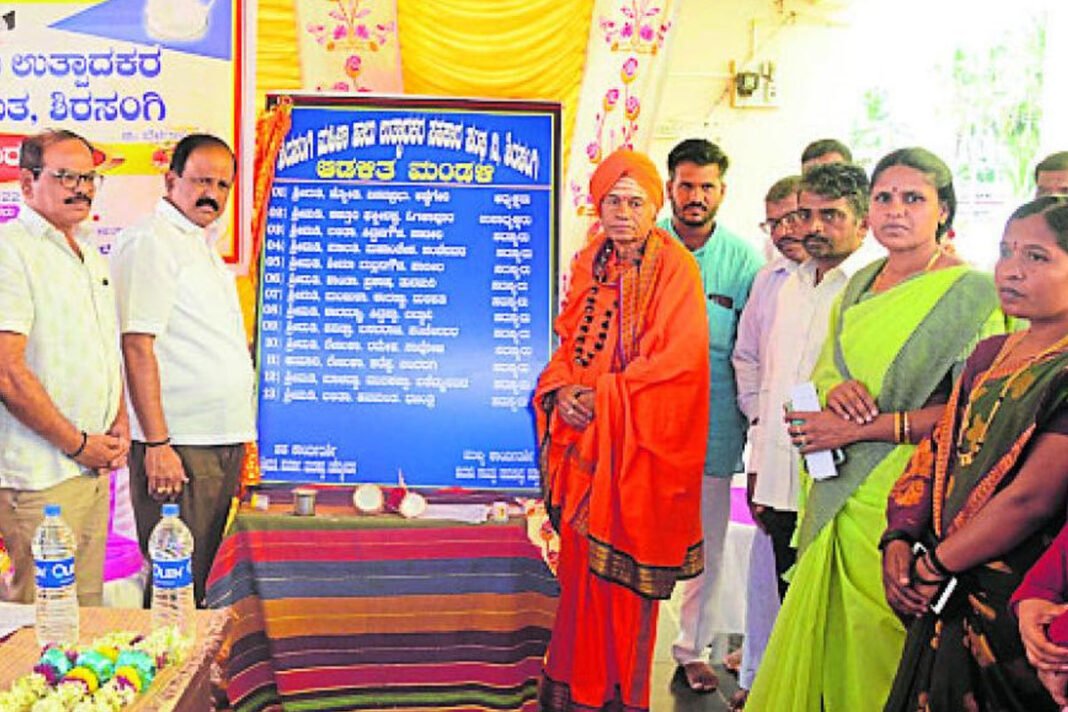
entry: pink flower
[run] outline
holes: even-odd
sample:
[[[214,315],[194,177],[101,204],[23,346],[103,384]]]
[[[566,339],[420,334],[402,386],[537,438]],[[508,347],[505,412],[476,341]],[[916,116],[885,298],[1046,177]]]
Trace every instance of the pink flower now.
[[[636,119],[640,112],[640,100],[635,96],[631,96],[627,98],[625,105],[625,115],[628,120],[633,121]]]
[[[620,38],[630,38],[633,34],[633,25],[629,22],[623,24],[620,31]]]
[[[362,62],[360,55],[350,55],[347,59],[344,65],[344,70],[347,76],[354,79],[358,76],[361,70]]]
[[[635,77],[639,65],[637,57],[631,56],[623,64],[621,70],[621,77],[624,83],[631,83]]]
[[[356,37],[362,40],[367,40],[370,36],[369,30],[365,24],[361,24],[355,27],[355,33]]]
[[[340,81],[333,84],[331,88],[332,91],[350,91],[350,85],[346,82]]]
[[[652,41],[654,37],[654,31],[651,25],[647,24],[643,24],[640,29],[639,35],[641,39],[646,42]]]
[[[601,154],[601,147],[599,142],[593,141],[588,144],[586,148],[586,153],[591,162],[598,162]]]
[[[333,37],[335,40],[344,38],[348,34],[347,28],[343,25],[339,24],[335,26],[333,33]]]
[[[606,92],[603,103],[605,110],[608,111],[616,104],[619,98],[620,91],[617,87],[613,87]]]

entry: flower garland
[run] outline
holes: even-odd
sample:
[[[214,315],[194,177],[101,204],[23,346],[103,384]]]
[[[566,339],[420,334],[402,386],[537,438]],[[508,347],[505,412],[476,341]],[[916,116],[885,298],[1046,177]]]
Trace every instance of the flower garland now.
[[[8,691],[0,693],[0,712],[114,712],[134,702],[138,695],[149,687],[158,671],[168,666],[181,664],[188,655],[193,641],[179,634],[174,626],[156,630],[146,637],[127,632],[117,632],[100,637],[87,646],[63,648],[51,645],[45,648],[33,672],[17,679]]]

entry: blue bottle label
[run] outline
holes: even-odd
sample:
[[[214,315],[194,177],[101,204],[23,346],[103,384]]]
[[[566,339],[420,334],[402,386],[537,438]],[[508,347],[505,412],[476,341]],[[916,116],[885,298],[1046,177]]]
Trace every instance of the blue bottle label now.
[[[192,585],[192,577],[191,558],[187,558],[179,560],[153,561],[153,585],[162,589],[172,589]]]
[[[37,588],[58,588],[74,584],[75,580],[74,557],[64,559],[54,560],[35,560],[35,579]]]

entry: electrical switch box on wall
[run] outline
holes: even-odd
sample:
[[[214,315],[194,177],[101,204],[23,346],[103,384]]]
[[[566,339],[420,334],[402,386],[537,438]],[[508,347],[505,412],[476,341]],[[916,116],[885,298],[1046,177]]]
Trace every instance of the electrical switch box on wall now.
[[[731,106],[735,108],[772,108],[777,107],[778,103],[774,62],[768,61],[749,63],[741,67],[736,66],[735,61],[730,62],[730,86]]]

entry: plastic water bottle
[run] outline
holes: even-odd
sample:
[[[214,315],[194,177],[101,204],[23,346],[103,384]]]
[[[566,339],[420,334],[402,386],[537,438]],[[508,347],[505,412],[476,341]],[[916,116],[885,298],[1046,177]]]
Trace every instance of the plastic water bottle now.
[[[192,637],[195,632],[195,607],[192,571],[193,537],[186,525],[179,518],[179,504],[167,503],[162,505],[162,518],[153,530],[149,540],[149,551],[152,562],[153,586],[151,605],[151,622],[153,630],[174,625],[183,636]]]
[[[76,544],[74,534],[60,516],[61,510],[59,505],[49,504],[44,507],[44,519],[35,532],[31,545],[35,562],[36,604],[36,633],[39,644],[43,647],[48,644],[72,645],[78,642],[80,621],[75,579],[75,562]]]

